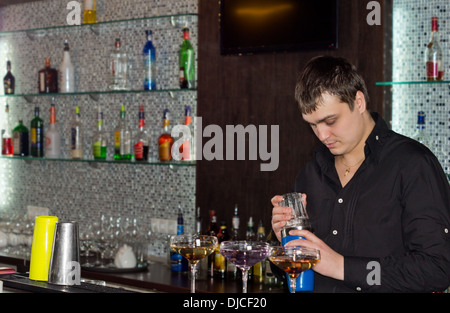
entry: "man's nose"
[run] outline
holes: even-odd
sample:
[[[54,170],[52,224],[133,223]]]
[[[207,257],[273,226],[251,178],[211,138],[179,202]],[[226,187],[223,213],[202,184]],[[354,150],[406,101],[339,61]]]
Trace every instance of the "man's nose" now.
[[[326,128],[326,127],[321,126],[317,126],[316,133],[316,135],[321,142],[323,142],[330,137],[330,133]]]

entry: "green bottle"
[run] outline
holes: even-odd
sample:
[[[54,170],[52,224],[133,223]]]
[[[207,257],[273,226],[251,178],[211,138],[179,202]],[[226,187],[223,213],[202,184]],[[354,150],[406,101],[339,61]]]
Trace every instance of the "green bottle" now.
[[[195,89],[195,55],[193,47],[189,40],[189,28],[183,28],[184,39],[179,51],[179,64],[180,70],[179,72],[180,88],[185,89]]]
[[[19,124],[13,129],[13,152],[15,156],[28,156],[29,154],[29,133],[28,129],[24,126],[22,120],[19,120]]]
[[[103,128],[103,113],[100,106],[98,106],[97,125],[97,130],[94,135],[93,140],[93,151],[94,159],[99,160],[106,160],[107,154],[107,135]]]
[[[36,157],[44,157],[44,124],[43,120],[39,117],[39,111],[40,113],[39,107],[35,107],[35,116],[32,120],[31,123],[30,132],[31,152],[31,156]]]

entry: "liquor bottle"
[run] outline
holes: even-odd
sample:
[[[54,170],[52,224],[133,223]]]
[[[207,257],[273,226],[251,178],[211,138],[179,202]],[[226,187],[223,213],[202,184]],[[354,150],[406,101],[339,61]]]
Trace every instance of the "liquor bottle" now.
[[[443,57],[442,50],[439,43],[438,28],[438,17],[432,17],[432,30],[431,39],[427,46],[425,56],[426,60],[426,70],[427,80],[430,81],[443,80],[444,76]]]
[[[197,207],[196,214],[196,234],[201,235],[202,233],[202,229],[201,225],[202,223],[202,219],[200,213],[200,207]]]
[[[94,134],[92,148],[93,146],[93,153],[94,159],[99,160],[106,160],[107,156],[107,135],[104,129],[103,120],[103,113],[100,105],[98,106],[97,121],[97,130]]]
[[[134,152],[135,160],[138,161],[147,161],[148,159],[149,147],[149,141],[148,134],[145,127],[145,114],[143,105],[141,105],[139,111],[139,122],[138,127],[139,129],[136,136],[134,147]]]
[[[265,259],[264,259],[253,266],[253,281],[260,283],[264,283],[265,271]],[[264,242],[266,241],[265,234],[265,229],[262,220],[260,220],[258,226],[256,238],[257,241]]]
[[[13,152],[15,156],[28,156],[29,154],[29,132],[27,128],[23,125],[23,121],[19,119],[19,123],[13,130]]]
[[[50,124],[48,129],[45,134],[45,158],[59,158],[61,155],[61,136],[57,127],[56,122],[56,116],[55,105],[51,103],[50,112]]]
[[[93,23],[97,23],[96,12],[96,0],[84,0],[84,6],[83,23],[86,24]]]
[[[231,240],[236,241],[241,239],[239,233],[239,229],[240,219],[238,213],[238,205],[236,204],[235,203],[234,214],[232,218],[232,221]],[[231,279],[238,279],[241,272],[241,271],[237,269],[236,265],[232,262],[228,262],[227,265],[227,277]]]
[[[82,126],[80,116],[80,111],[78,106],[76,106],[75,111],[75,118],[73,123],[71,127],[71,155],[73,159],[82,159],[83,157],[83,147]]]
[[[128,68],[127,59],[127,54],[123,50],[121,46],[121,42],[118,37],[115,42],[115,46],[113,50],[110,54],[110,75],[111,75],[109,88],[113,90],[125,90],[127,87],[127,66]]]
[[[58,71],[50,67],[50,58],[46,58],[45,61],[45,68],[40,70],[39,72],[38,81],[39,93],[57,93],[59,88],[58,87]]]
[[[169,117],[169,113],[170,113],[168,109],[164,109],[163,120],[163,130],[161,136],[160,136],[158,141],[159,151],[159,157],[160,161],[168,161],[172,160],[172,156],[171,151],[174,140],[169,131],[169,126],[170,122]]]
[[[4,93],[5,95],[10,94],[14,94],[15,90],[15,79],[11,72],[11,63],[8,59],[7,64],[7,73],[4,78]]]
[[[2,155],[9,156],[13,155],[13,148],[11,132],[9,118],[9,106],[7,103],[6,106],[5,110],[6,116],[6,123],[2,136]]]
[[[195,146],[194,131],[192,119],[191,106],[185,106],[185,116],[184,125],[188,127],[189,129],[190,135],[190,139],[183,142],[180,146],[179,151],[181,158],[182,161],[190,161],[195,159]]]
[[[226,224],[226,222],[222,220],[219,232],[217,236],[219,245],[218,246],[214,253],[214,277],[217,278],[222,278],[220,279],[226,278],[226,274],[227,264],[226,258],[220,253],[220,244],[224,241],[228,241],[230,237],[229,236]]]
[[[206,234],[209,236],[217,236],[219,232],[219,229],[217,223],[217,218],[215,210],[209,210],[210,221],[207,229]],[[215,253],[213,253],[208,256],[208,267],[207,265],[208,276],[213,277],[214,273],[214,259]]]
[[[114,160],[131,160],[132,156],[131,149],[131,132],[126,122],[126,117],[125,106],[122,104],[120,114],[120,121],[117,127],[114,132]]]
[[[147,41],[144,47],[143,51],[144,73],[144,90],[156,90],[156,53],[155,48],[152,42],[152,31],[147,29],[146,33],[147,37]]]
[[[189,40],[189,29],[185,27],[183,30],[183,35],[184,39],[181,45],[179,52],[179,76],[180,88],[185,89],[191,89],[195,88],[195,53],[192,45]]]
[[[64,45],[64,49],[63,60],[60,65],[59,72],[59,87],[61,93],[70,93],[75,92],[75,80],[74,65],[72,64],[69,45],[67,40],[65,40]]]
[[[251,240],[256,240],[256,235],[254,231],[254,224],[252,216],[250,216],[247,227],[246,238],[246,240],[250,241]]]
[[[40,111],[39,107],[35,107],[35,117],[31,120],[30,135],[30,152],[31,156],[36,157],[44,157],[44,124],[43,120],[39,116]]]
[[[173,251],[170,251],[170,265],[171,271],[176,272],[186,272],[188,269],[188,261],[181,255]],[[178,214],[177,223],[177,235],[182,235],[184,232],[184,227],[183,216],[181,212],[181,210]]]
[[[421,143],[430,149],[431,149],[431,141],[428,135],[425,130],[425,114],[422,110],[418,112],[418,117],[416,131],[413,135],[412,138]]]

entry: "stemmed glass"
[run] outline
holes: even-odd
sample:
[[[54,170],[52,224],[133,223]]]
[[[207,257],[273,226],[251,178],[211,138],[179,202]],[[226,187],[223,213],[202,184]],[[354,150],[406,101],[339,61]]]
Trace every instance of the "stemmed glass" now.
[[[270,247],[268,243],[255,241],[223,241],[220,245],[220,253],[228,259],[228,260],[236,265],[236,267],[240,268],[242,272],[243,289],[243,293],[247,293],[248,270],[254,265],[258,263],[268,257]]]
[[[310,269],[317,263],[320,261],[320,251],[316,249],[307,248],[299,246],[277,246],[275,247],[271,247],[269,256],[269,260],[273,263],[278,267],[287,273],[290,279],[290,292],[295,294],[296,286],[296,280],[299,275],[304,271]]]
[[[204,258],[210,255],[218,246],[218,242],[217,237],[213,236],[184,234],[180,235],[172,236],[170,240],[170,248],[176,252],[180,254],[188,260],[190,267],[192,276],[191,283],[191,293],[195,293],[195,283],[196,267],[199,261]]]

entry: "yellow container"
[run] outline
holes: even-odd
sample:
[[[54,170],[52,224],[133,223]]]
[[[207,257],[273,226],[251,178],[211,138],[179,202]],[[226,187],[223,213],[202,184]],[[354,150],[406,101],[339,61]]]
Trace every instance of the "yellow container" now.
[[[55,228],[55,224],[58,220],[58,217],[54,216],[38,216],[35,220],[34,232],[31,250],[30,265],[29,277],[31,280],[42,281],[48,281],[48,274],[52,251],[53,240]]]

